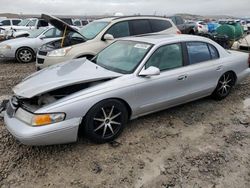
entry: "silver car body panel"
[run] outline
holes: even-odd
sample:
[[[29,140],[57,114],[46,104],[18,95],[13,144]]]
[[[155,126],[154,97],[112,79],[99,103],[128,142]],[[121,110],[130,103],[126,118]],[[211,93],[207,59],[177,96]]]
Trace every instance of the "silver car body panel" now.
[[[114,78],[97,85],[84,89],[60,99],[52,103],[38,109],[34,113],[36,114],[62,112],[66,113],[66,121],[73,119],[78,119],[84,117],[89,110],[97,103],[103,100],[113,98],[121,100],[129,106],[131,113],[130,119],[132,119],[151,113],[201,98],[212,94],[217,85],[219,79],[225,72],[232,71],[237,75],[237,84],[250,74],[248,62],[248,54],[239,52],[227,51],[216,43],[208,39],[201,37],[180,35],[176,36],[151,36],[127,38],[122,40],[131,40],[141,42],[145,42],[154,44],[150,51],[132,74],[119,75],[115,73]],[[219,59],[186,66],[162,72],[158,75],[149,77],[141,77],[139,74],[143,68],[148,59],[154,52],[158,48],[163,45],[185,41],[200,41],[210,43],[216,47],[220,55]],[[53,69],[59,72],[62,67],[80,63],[78,60],[72,60],[70,63],[50,69],[45,69],[43,73],[38,73],[25,81],[22,90],[22,82],[18,90],[14,90],[18,96],[24,88],[29,88],[24,96],[29,97],[43,93],[48,90],[45,86],[37,93],[37,87],[32,88],[28,86],[28,80],[32,81],[32,86],[43,84],[45,78],[50,78],[55,79]],[[90,70],[85,70],[81,67],[93,65],[87,61],[74,72],[81,75],[78,78],[82,77],[82,81],[89,79],[83,75]],[[110,72],[100,68],[99,73],[91,76],[91,80],[100,76],[105,75],[111,76]],[[12,129],[13,134],[19,133],[21,128],[17,126]],[[7,127],[14,126],[7,116],[6,123]],[[64,85],[54,80],[55,86],[60,85],[61,88]],[[186,76],[187,79],[179,80],[179,76]],[[33,137],[32,131],[28,133],[27,137]],[[67,78],[65,84],[70,84]],[[53,141],[45,144],[55,144]],[[73,74],[74,71],[68,75]],[[34,93],[30,95],[27,93]]]

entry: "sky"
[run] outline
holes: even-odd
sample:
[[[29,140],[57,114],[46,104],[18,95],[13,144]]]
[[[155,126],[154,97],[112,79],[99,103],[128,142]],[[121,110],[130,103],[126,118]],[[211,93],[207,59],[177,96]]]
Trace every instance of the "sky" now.
[[[241,17],[250,16],[250,0],[150,0],[82,0],[0,0],[0,13],[6,13],[39,14],[44,13],[48,14],[61,15],[94,15],[113,14],[119,12],[125,14],[146,14],[150,15],[154,14],[159,15],[169,15],[177,13],[186,13],[204,15],[222,15],[237,16]]]

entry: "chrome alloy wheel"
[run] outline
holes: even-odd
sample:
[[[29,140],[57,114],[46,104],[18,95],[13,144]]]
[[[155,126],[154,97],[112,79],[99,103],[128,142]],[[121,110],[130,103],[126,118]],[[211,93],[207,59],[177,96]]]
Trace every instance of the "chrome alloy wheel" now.
[[[218,93],[222,96],[228,95],[231,89],[234,84],[234,79],[232,78],[230,73],[228,73],[224,74],[220,79],[219,82]]]
[[[101,110],[95,115],[97,116],[93,118],[94,122],[94,132],[99,135],[103,137],[101,138],[105,138],[110,137],[114,135],[120,130],[121,124],[121,117],[122,113],[113,105],[111,108],[105,107],[107,108],[101,108]]]

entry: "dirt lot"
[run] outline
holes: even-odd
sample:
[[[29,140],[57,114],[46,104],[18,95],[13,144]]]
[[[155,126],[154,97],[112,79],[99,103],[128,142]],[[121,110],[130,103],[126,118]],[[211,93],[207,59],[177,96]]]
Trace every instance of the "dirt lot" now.
[[[250,79],[235,88],[231,95],[225,100],[217,102],[209,98],[200,100],[138,119],[130,122],[124,132],[115,143],[96,145],[83,138],[74,144],[39,147],[24,146],[16,141],[8,132],[4,126],[2,118],[0,122],[0,187],[80,187],[84,188],[105,187],[165,188],[169,187],[186,188],[199,188],[203,187],[214,188],[224,187],[231,188],[250,188]],[[11,95],[11,88],[23,78],[35,70],[33,64],[22,64],[7,62],[9,63],[0,63],[0,96]]]

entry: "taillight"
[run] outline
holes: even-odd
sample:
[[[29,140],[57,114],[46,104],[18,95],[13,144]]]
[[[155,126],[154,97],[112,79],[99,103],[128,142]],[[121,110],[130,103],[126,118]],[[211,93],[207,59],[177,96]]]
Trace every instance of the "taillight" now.
[[[178,34],[182,34],[180,30],[177,30],[176,34],[177,33]]]

